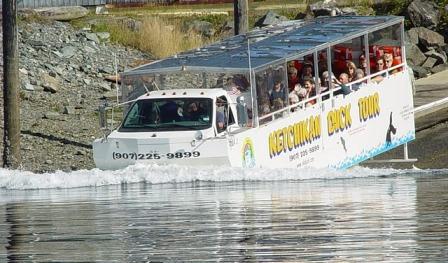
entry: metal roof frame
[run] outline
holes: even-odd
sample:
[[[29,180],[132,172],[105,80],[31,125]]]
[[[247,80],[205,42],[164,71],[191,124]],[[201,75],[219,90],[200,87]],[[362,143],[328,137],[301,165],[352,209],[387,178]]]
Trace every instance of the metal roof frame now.
[[[245,34],[231,37],[204,47],[178,54],[171,57],[152,62],[124,72],[122,76],[144,75],[158,73],[173,73],[182,71],[195,72],[226,73],[233,73],[248,74],[251,69],[255,72],[288,61],[297,59],[327,48],[387,27],[404,22],[404,18],[399,16],[339,16],[335,17],[322,17],[309,21],[297,20],[287,21],[277,25],[253,30]],[[251,64],[249,67],[248,50],[249,50]]]

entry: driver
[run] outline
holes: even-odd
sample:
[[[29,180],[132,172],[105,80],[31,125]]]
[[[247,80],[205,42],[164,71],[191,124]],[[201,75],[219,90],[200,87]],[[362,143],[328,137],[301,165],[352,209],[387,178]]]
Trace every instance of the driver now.
[[[203,116],[203,111],[201,107],[198,102],[193,102],[189,104],[187,108],[187,119],[191,121],[199,121],[201,116],[202,114]]]

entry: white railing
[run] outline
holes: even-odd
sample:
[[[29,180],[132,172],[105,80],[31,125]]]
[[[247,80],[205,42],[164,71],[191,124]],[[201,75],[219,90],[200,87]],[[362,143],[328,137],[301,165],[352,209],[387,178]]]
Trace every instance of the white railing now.
[[[262,116],[258,118],[259,122],[266,119],[270,119],[274,120],[280,117],[280,118],[292,112],[297,109],[303,109],[308,102],[315,100],[322,103],[322,97],[327,96],[334,96],[334,93],[342,89],[341,85],[329,89],[328,91],[318,94],[312,97],[305,100],[300,101],[296,103],[270,113]],[[391,74],[391,72],[400,68],[405,69],[405,62],[381,71],[371,74],[360,79],[349,83],[344,85],[351,91],[353,91],[352,87],[357,84],[366,84],[372,81],[376,77],[386,74],[384,78],[388,78]]]

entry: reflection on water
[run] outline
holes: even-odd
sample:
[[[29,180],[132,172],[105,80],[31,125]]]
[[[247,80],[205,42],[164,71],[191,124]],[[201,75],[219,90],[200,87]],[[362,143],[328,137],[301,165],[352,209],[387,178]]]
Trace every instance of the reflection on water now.
[[[224,182],[202,181],[157,184],[141,183],[69,189],[25,190],[12,190],[0,189],[0,262],[93,262],[178,262],[229,261],[233,262],[288,261],[317,261],[344,262],[382,261],[405,262],[419,260],[426,261],[442,261],[448,258],[448,174],[416,174],[346,179],[328,179],[268,181],[238,181]]]

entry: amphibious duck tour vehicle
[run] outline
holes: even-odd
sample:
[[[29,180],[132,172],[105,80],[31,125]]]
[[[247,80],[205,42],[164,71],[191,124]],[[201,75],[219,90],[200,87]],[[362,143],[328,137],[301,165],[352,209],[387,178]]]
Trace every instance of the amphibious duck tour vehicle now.
[[[312,21],[291,21],[271,27],[254,30],[244,35],[238,35],[217,43],[134,68],[121,74],[121,95],[124,118],[120,125],[93,142],[94,161],[100,169],[119,169],[139,162],[196,165],[222,165],[240,167],[330,167],[340,169],[346,168],[415,139],[412,85],[405,58],[403,18],[393,16],[371,17],[322,17]]]

